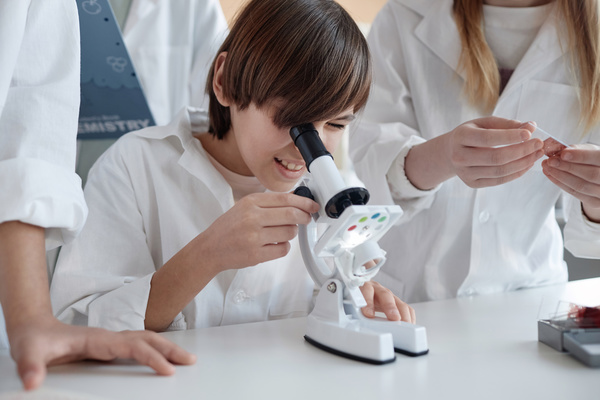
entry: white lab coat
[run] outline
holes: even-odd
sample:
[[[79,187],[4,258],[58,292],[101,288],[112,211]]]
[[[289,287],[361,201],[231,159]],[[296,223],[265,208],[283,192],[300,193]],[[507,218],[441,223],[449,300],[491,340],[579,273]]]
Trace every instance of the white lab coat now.
[[[144,329],[144,320],[152,275],[174,255],[234,204],[232,189],[210,162],[200,142],[191,133],[206,131],[208,127],[207,113],[193,108],[184,109],[170,125],[145,129],[125,135],[102,156],[91,170],[85,193],[90,210],[88,221],[79,238],[61,250],[51,288],[51,293],[55,314],[65,322],[101,327],[113,330]],[[257,321],[304,315],[311,309],[314,285],[303,264],[296,239],[286,257],[237,271],[230,286],[214,278],[175,319],[169,329],[178,330]]]
[[[218,0],[133,0],[123,31],[124,39],[157,125],[167,125],[180,109],[189,105],[196,107],[208,108],[208,104],[204,90],[208,71],[217,51],[229,29]]]
[[[372,194],[371,203],[398,204],[406,211],[400,223],[379,242],[388,253],[388,262],[376,278],[408,302],[505,291],[566,281],[567,271],[563,259],[563,242],[553,208],[562,191],[544,176],[539,162],[525,176],[505,185],[476,190],[468,187],[456,176],[430,191],[420,191],[409,182],[404,173],[404,158],[412,146],[450,131],[460,124],[482,115],[461,96],[464,78],[457,68],[462,45],[451,13],[452,0],[390,0],[375,19],[369,38],[374,64],[374,88],[364,114],[350,133],[350,151],[358,174]],[[493,115],[525,121],[534,120],[543,128],[568,143],[600,140],[598,129],[584,137],[578,126],[579,105],[569,70],[569,60],[560,47],[555,28],[556,15],[554,9],[511,77],[494,110]],[[577,256],[600,257],[600,225],[592,223],[583,216],[578,202],[573,202],[565,231],[566,246]]]
[[[87,213],[79,177],[74,173],[77,124],[79,104],[79,29],[76,5],[72,0],[46,1],[3,0],[0,4],[0,223],[16,220],[46,228],[46,247],[50,249],[72,239],[83,226]],[[0,312],[0,349],[7,345],[3,327],[4,322]]]

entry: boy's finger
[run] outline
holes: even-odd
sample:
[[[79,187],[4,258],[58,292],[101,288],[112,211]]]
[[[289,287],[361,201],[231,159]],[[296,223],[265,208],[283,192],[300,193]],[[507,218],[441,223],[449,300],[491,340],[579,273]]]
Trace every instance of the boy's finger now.
[[[310,213],[298,208],[290,206],[282,207],[263,209],[258,213],[259,217],[259,223],[263,226],[268,227],[293,225],[302,224],[307,224],[311,221],[311,217]]]
[[[410,311],[412,322],[414,324],[416,324],[416,315],[415,310],[411,307],[409,305]]]
[[[392,293],[392,292],[382,287],[378,287],[378,290],[375,291],[375,299],[376,309],[383,312],[390,321],[397,321],[402,319],[402,315],[399,311],[396,301],[396,297]]]
[[[265,193],[265,196],[260,196],[260,200],[258,200],[258,205],[263,208],[282,207],[291,206],[302,210],[308,213],[316,213],[319,209],[319,204],[309,198],[290,193]]]
[[[370,284],[365,284],[360,288],[367,305],[360,310],[366,318],[372,318],[375,316],[374,301],[374,287]]]
[[[416,320],[414,310],[407,304],[402,301],[398,298],[396,296],[396,305],[398,309],[400,312],[401,320],[407,322],[412,323],[414,324]]]

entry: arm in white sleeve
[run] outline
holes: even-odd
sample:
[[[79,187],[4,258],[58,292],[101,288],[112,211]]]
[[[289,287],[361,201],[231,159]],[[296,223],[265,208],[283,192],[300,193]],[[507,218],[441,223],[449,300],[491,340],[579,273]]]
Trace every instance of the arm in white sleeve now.
[[[87,212],[79,178],[74,172],[77,124],[79,104],[79,28],[76,4],[72,0],[50,1],[7,0],[0,2],[0,149],[0,187],[9,189],[0,191],[0,223],[15,220],[46,228],[46,247],[50,249],[70,240],[77,234],[83,225]]]
[[[564,238],[565,246],[574,256],[582,258],[600,259],[600,223],[596,223],[589,220],[584,213],[581,202],[576,198],[563,192],[563,209],[566,222],[564,229]],[[596,145],[600,145],[600,128],[590,132],[587,142]]]
[[[55,315],[64,322],[99,327],[117,331],[144,329],[144,321],[152,277],[157,268],[147,244],[145,222],[138,206],[131,179],[142,180],[146,177],[131,177],[119,151],[121,143],[125,136],[103,155],[92,169],[85,191],[90,210],[89,218],[79,238],[61,250],[51,288],[51,295]],[[128,152],[126,147],[122,153]]]
[[[208,110],[208,97],[205,92],[205,87],[210,66],[217,52],[228,32],[228,25],[222,10],[219,0],[198,0],[195,10],[196,14],[194,27],[193,50],[192,69],[188,86],[189,91],[190,105],[203,108]]]
[[[417,189],[407,178],[404,171],[404,159],[412,147],[425,141],[420,134],[411,96],[407,83],[408,78],[403,57],[402,35],[398,30],[398,23],[393,12],[385,7],[378,15],[369,34],[369,41],[373,62],[374,83],[370,97],[364,112],[350,130],[350,154],[358,175],[371,193],[373,203],[390,204],[396,203],[405,210],[404,220],[422,209],[430,207],[433,201],[433,195],[440,187],[425,191]]]
[[[581,201],[571,195],[563,194],[563,206],[566,223],[564,229],[564,238],[565,246],[574,256],[582,258],[600,259],[600,224],[590,221],[583,212]],[[600,145],[600,131],[596,130],[590,134],[588,142],[596,145]]]
[[[600,259],[600,224],[590,221],[583,212],[580,201],[569,195],[564,197],[563,207],[565,207],[565,214],[567,221],[564,230],[564,238],[565,246],[575,257],[585,258]]]

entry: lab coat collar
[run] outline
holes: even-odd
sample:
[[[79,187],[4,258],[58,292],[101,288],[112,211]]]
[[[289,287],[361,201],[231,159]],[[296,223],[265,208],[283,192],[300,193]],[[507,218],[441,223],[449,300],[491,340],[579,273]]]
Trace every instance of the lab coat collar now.
[[[458,69],[462,46],[460,38],[452,12],[452,1],[395,0],[423,16],[423,20],[417,25],[414,32],[417,38],[465,80],[464,71]],[[549,65],[564,54],[559,42],[556,27],[564,29],[562,23],[558,20],[556,7],[553,7],[548,17],[540,29],[534,41],[517,67],[503,92],[499,102],[533,75]]]
[[[142,20],[155,9],[161,0],[133,0],[126,21],[123,31],[123,35],[127,36],[132,29]]]
[[[564,23],[558,18],[557,7],[553,6],[545,22],[541,26],[535,39],[517,66],[501,96],[499,103],[506,97],[510,95],[513,90],[521,85],[527,80],[565,54],[565,51],[559,42],[559,34],[565,37],[562,33],[565,28]]]
[[[456,24],[453,18],[452,9],[452,1],[425,1],[403,0],[396,0],[420,14],[425,18],[417,25],[414,32],[416,37],[426,46],[464,79],[465,77],[464,72],[458,70],[458,66],[462,47]]]
[[[232,190],[230,186],[224,178],[215,168],[210,161],[199,140],[193,137],[193,132],[208,131],[208,116],[206,111],[192,107],[187,107],[182,109],[168,125],[161,127],[153,127],[136,132],[138,136],[150,139],[160,140],[169,137],[176,137],[181,145],[182,153],[177,163],[196,178],[204,183],[211,191],[220,204],[224,213],[234,205]]]

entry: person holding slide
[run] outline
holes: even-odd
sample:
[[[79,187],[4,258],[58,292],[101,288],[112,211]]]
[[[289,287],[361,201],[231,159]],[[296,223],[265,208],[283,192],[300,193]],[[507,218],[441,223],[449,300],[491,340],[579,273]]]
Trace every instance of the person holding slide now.
[[[364,114],[350,131],[350,151],[357,173],[378,203],[401,205],[405,212],[399,224],[379,242],[388,252],[388,266],[375,278],[407,301],[420,301],[499,292],[567,281],[567,271],[563,256],[563,238],[555,214],[555,203],[564,195],[563,207],[567,221],[564,233],[565,246],[576,256],[600,258],[600,89],[600,41],[597,0],[539,0],[389,0],[375,20],[368,38],[374,61],[374,88]]]

